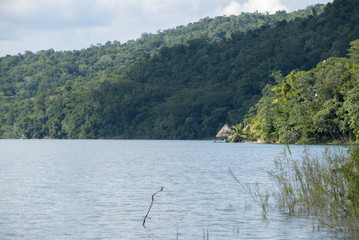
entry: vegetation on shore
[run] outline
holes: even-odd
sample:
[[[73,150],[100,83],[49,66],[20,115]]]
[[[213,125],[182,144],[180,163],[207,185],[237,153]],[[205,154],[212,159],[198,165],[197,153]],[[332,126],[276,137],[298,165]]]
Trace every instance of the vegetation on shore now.
[[[280,71],[284,76],[289,74],[293,69],[306,70],[312,69],[319,62],[332,57],[342,57],[346,55],[349,42],[359,38],[359,1],[336,0],[327,5],[323,11],[312,9],[304,16],[289,19],[285,12],[279,12],[274,16],[262,14],[243,14],[237,18],[247,22],[245,29],[226,26],[235,22],[236,17],[205,19],[198,23],[155,34],[145,34],[136,41],[123,44],[116,42],[77,51],[66,52],[44,51],[0,58],[0,138],[116,138],[175,139],[198,139],[211,138],[225,122],[231,125],[243,121],[245,115],[251,107],[255,105],[262,96],[262,89],[269,83],[275,83],[269,76],[273,71]],[[203,25],[206,38],[190,38],[192,30],[202,34],[202,30],[188,29]],[[181,43],[181,29],[186,30],[185,42]],[[211,34],[210,30],[214,32],[230,29],[226,34]],[[331,116],[327,114],[322,114],[323,122],[329,121]],[[263,20],[269,17],[271,21]]]
[[[279,193],[277,200],[280,209],[290,214],[303,214],[314,215],[318,217],[322,225],[331,229],[337,232],[346,232],[359,233],[359,147],[351,148],[347,152],[342,150],[326,150],[321,157],[311,156],[308,150],[304,151],[304,155],[302,159],[295,159],[291,154],[289,146],[280,158],[275,161],[275,168],[269,174],[278,187]]]
[[[285,77],[279,73],[273,74],[276,81],[276,85],[267,85],[263,91],[263,96],[257,104],[252,108],[245,121],[250,125],[252,135],[266,142],[293,143],[302,143],[300,144],[331,142],[342,143],[359,142],[359,113],[358,109],[359,103],[358,93],[359,89],[359,39],[350,43],[351,47],[349,50],[349,58],[330,58],[322,62],[315,68],[309,71],[294,71]]]

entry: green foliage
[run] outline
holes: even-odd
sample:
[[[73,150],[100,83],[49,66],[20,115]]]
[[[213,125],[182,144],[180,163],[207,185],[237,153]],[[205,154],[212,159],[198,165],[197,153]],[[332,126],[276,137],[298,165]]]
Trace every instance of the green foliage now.
[[[359,19],[354,17],[359,14],[357,3],[338,0],[326,7],[318,6],[294,13],[278,12],[274,15],[255,13],[209,19],[152,34],[144,34],[138,39],[122,44],[116,41],[76,51],[57,52],[50,50],[33,53],[29,51],[19,55],[0,58],[0,138],[137,138],[196,139],[212,137],[224,123],[234,124],[242,121],[246,113],[260,99],[264,86],[274,81],[267,78],[274,71],[280,71],[285,75],[290,73],[293,69],[308,70],[329,56],[345,56],[348,43],[359,37]],[[312,125],[309,96],[313,96],[307,90],[295,92],[300,84],[310,86],[312,76],[300,77],[294,72],[287,82],[281,98],[288,98],[284,105],[279,104],[275,110],[284,120],[285,129],[276,129],[274,124],[268,120],[273,117],[268,110],[261,110],[266,117],[257,118],[255,128],[251,128],[251,132],[276,140],[285,133],[283,140],[305,141],[314,137],[315,132],[304,127]],[[340,132],[351,133],[347,128],[355,128],[359,121],[355,120],[358,114],[353,105],[357,99],[354,91],[349,96],[323,88],[323,101],[331,96],[346,97],[341,110],[347,113],[339,123]],[[309,104],[289,115],[285,110],[303,99]],[[346,87],[348,93],[357,87],[355,81],[348,81]],[[317,119],[331,125],[321,117],[331,114],[342,115],[341,113],[323,112]],[[334,85],[341,83],[328,76],[326,81]],[[271,105],[271,96],[261,101]],[[300,125],[293,129],[297,119],[301,119]],[[356,74],[354,69],[346,78],[352,79],[351,74]],[[359,132],[355,130],[352,134],[358,136]]]
[[[233,142],[240,142],[244,140],[247,136],[246,131],[247,133],[246,129],[243,128],[242,124],[237,124],[233,126],[232,127],[232,135],[227,139]]]
[[[270,175],[278,187],[279,196],[277,200],[281,209],[291,214],[301,213],[313,214],[319,217],[320,223],[336,231],[345,232],[359,232],[359,177],[358,173],[359,151],[358,147],[349,149],[347,153],[338,149],[330,151],[327,148],[321,158],[312,156],[306,148],[301,159],[296,159],[292,156],[289,147],[283,152],[282,156],[275,161],[275,168],[269,172]]]
[[[271,87],[273,92],[265,91],[263,97],[258,103],[253,110],[257,114],[248,115],[247,120],[250,124],[256,124],[260,137],[265,141],[271,142],[272,141],[286,143],[303,143],[338,142],[355,142],[359,140],[358,127],[359,117],[358,113],[359,99],[357,94],[359,81],[358,69],[359,63],[356,59],[355,41],[351,43],[350,58],[331,58],[324,61],[315,68],[307,72],[293,72],[279,81],[277,85]],[[277,75],[277,80],[281,77]]]
[[[352,150],[351,148],[349,160],[340,168],[336,169],[338,173],[342,174],[345,182],[347,192],[346,193],[346,197],[348,200],[347,206],[345,210],[346,210],[347,214],[351,214],[354,217],[358,218],[359,214],[359,147],[353,149]]]
[[[359,63],[359,39],[356,40],[351,42],[350,41],[350,46],[351,46],[349,50],[349,53],[348,54],[352,61],[356,62],[354,63]]]

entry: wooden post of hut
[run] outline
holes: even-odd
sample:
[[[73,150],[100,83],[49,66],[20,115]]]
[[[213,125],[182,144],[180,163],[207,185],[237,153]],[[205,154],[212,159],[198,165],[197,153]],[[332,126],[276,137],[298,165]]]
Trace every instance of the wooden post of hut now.
[[[229,124],[225,124],[219,132],[217,133],[216,138],[220,138],[225,140],[227,142],[228,137],[232,135],[231,128],[227,125]]]

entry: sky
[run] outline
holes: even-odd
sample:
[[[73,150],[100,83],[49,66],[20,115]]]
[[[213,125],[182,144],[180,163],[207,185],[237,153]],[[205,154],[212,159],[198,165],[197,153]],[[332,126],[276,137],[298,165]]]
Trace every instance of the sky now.
[[[227,15],[236,15],[242,12],[265,12],[274,13],[278,10],[295,11],[317,3],[325,4],[333,1],[325,0],[0,0],[0,56],[22,54],[26,51],[35,52],[41,50],[53,49],[57,51],[61,51],[87,48],[98,43],[104,44],[108,41],[118,41],[122,43],[140,37],[142,33],[155,33],[159,30],[163,30],[197,21],[203,18]]]

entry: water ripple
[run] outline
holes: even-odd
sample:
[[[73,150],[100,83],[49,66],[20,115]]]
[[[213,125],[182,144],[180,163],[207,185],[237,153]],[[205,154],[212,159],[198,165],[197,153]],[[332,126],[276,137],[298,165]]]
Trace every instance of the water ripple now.
[[[269,214],[267,219],[263,219],[260,210],[242,190],[228,173],[230,167],[243,184],[269,181],[265,172],[271,167],[274,159],[281,152],[283,147],[278,145],[232,144],[214,144],[209,141],[141,141],[37,140],[0,140],[0,239],[178,239],[201,239],[208,232],[210,239],[337,239],[339,237],[324,231],[318,232],[312,230],[313,219],[308,217],[290,218],[273,210]],[[143,219],[150,205],[152,194],[159,190],[163,186],[165,190],[155,196],[155,201],[146,223],[146,229],[142,225]],[[301,148],[293,146],[292,152],[300,152]]]

